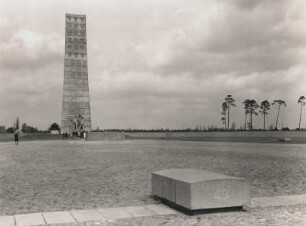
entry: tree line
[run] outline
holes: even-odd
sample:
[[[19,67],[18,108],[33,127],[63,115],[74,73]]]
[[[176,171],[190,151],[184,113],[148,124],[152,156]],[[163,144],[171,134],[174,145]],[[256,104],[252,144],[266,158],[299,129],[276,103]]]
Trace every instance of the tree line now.
[[[245,116],[244,123],[244,130],[247,130],[247,125],[250,130],[253,130],[253,116],[260,114],[263,116],[263,130],[266,130],[266,117],[268,114],[271,106],[275,106],[277,110],[276,120],[274,130],[278,130],[279,116],[282,108],[287,106],[286,101],[279,99],[275,100],[271,103],[267,100],[263,100],[259,105],[256,100],[252,99],[245,99],[242,103],[244,106],[244,112]],[[224,126],[224,130],[229,130],[230,120],[230,114],[232,107],[236,107],[235,100],[232,95],[227,95],[221,105],[221,116],[222,114],[221,120]],[[298,130],[301,130],[301,123],[303,111],[303,107],[305,106],[306,100],[305,96],[300,96],[297,102],[300,106],[300,114],[298,126]]]
[[[9,133],[13,133],[17,131],[20,131],[24,133],[47,133],[51,131],[52,130],[60,130],[60,126],[56,123],[51,124],[48,129],[49,130],[40,130],[36,127],[29,125],[26,123],[25,122],[20,125],[20,121],[18,117],[17,117],[12,127],[8,127],[6,130],[4,126],[3,127],[5,132]]]

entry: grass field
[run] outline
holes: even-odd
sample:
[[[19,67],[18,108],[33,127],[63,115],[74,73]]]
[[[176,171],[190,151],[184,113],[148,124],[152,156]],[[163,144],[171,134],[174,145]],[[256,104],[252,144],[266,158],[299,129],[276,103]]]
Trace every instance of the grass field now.
[[[306,144],[271,144],[198,142],[186,141],[122,140],[124,141],[27,141],[15,146],[12,142],[6,143],[0,143],[0,215],[8,215],[12,214],[73,209],[88,209],[98,207],[114,207],[121,206],[142,205],[156,202],[150,196],[151,192],[150,175],[152,171],[171,168],[190,168],[203,169],[208,171],[246,178],[250,182],[252,197],[306,193]]]

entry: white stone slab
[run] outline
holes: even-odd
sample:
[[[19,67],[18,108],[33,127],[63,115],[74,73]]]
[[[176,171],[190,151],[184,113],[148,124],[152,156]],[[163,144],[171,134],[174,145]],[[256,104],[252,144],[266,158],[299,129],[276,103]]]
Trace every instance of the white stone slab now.
[[[178,213],[178,212],[164,205],[147,205],[144,207],[154,212],[156,216],[157,215],[174,215]]]
[[[295,205],[302,204],[306,204],[306,196],[305,194],[303,195],[292,195],[280,196],[276,196],[274,197],[280,199],[284,201],[284,204],[289,205]]]
[[[284,206],[288,205],[288,202],[286,202],[283,200],[276,197],[261,197],[257,198],[253,198],[254,204],[257,203],[257,206],[255,207],[267,207],[280,206]]]
[[[97,210],[91,209],[93,210],[71,210],[70,212],[77,221],[78,222],[98,221],[104,221],[107,219],[101,215]]]
[[[171,169],[169,170],[165,170],[152,173],[152,193],[164,199],[190,210],[207,209],[245,206],[250,205],[250,186],[248,182],[241,178],[233,177],[199,170],[189,169]]]
[[[15,221],[14,216],[0,216],[0,225],[3,226],[15,226]]]
[[[156,213],[147,208],[144,207],[146,206],[131,206],[129,207],[124,207],[124,208],[127,212],[131,213],[132,217],[136,218],[137,217],[145,217],[154,216],[155,214]]]
[[[45,223],[44,219],[42,215],[42,213],[32,213],[34,214],[29,214],[15,215],[16,222],[16,226],[40,226],[45,225]]]
[[[306,195],[289,195],[285,196],[280,196],[268,197],[264,197],[252,198],[250,207],[267,207],[280,206],[297,205],[302,204],[306,204]]]
[[[59,212],[51,212],[43,213],[43,215],[48,225],[49,224],[57,224],[72,223],[76,223],[76,221],[68,211],[61,211]]]
[[[251,200],[251,204],[248,206],[253,208],[260,207],[261,207],[262,203],[261,203],[257,201],[255,200],[257,199],[252,198]]]
[[[131,213],[127,211],[124,207],[121,207],[117,208],[107,208],[97,209],[97,210],[102,216],[106,218],[106,220],[113,220],[118,219],[131,218],[133,217]]]

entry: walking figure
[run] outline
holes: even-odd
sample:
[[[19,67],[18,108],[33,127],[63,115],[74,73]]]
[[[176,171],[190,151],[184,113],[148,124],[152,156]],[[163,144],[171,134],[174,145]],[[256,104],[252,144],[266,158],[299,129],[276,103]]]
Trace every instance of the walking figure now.
[[[18,145],[19,137],[18,132],[17,130],[14,134],[15,145]]]

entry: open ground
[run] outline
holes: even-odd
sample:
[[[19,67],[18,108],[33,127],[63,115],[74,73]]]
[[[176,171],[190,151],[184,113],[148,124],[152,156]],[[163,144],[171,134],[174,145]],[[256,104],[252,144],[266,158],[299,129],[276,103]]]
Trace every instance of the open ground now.
[[[306,144],[264,144],[242,143],[223,143],[183,141],[124,140],[122,141],[33,141],[21,142],[19,146],[12,143],[0,143],[0,215],[7,215],[37,212],[76,209],[86,209],[102,207],[111,207],[152,204],[158,202],[151,197],[151,172],[162,169],[177,168],[193,168],[245,178],[251,183],[251,196],[256,197],[282,195],[301,194],[306,194]]]

